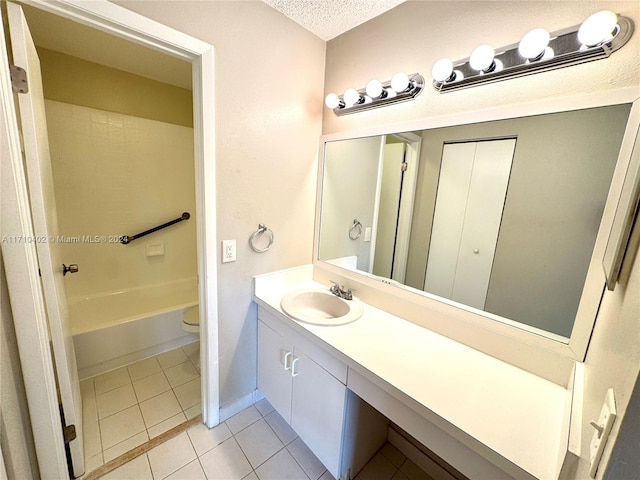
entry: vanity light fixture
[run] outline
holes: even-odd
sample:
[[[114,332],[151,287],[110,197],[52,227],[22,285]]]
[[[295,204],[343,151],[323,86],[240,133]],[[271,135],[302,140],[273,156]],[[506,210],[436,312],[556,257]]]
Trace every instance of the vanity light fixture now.
[[[614,52],[626,44],[633,34],[634,25],[631,19],[618,15],[611,11],[600,11],[591,16],[581,24],[551,33],[543,28],[537,28],[528,32],[517,45],[512,45],[495,50],[490,45],[481,45],[472,52],[469,58],[453,62],[447,59],[440,59],[434,65],[432,71],[433,85],[436,90],[442,93],[486,83],[508,79],[609,57]]]
[[[394,75],[390,81],[382,82],[374,79],[368,82],[365,88],[357,90],[353,88],[347,89],[341,97],[332,92],[325,97],[325,104],[328,108],[333,109],[334,113],[339,116],[411,100],[421,93],[424,88],[425,80],[423,76],[418,73],[408,75],[402,72]]]

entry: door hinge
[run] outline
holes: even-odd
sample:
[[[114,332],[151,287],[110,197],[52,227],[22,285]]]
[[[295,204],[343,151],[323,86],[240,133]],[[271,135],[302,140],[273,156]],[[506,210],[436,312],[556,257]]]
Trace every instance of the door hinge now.
[[[406,161],[401,163],[401,170],[402,172],[406,172],[408,168],[408,164]]]
[[[26,70],[22,68],[15,65],[10,65],[10,78],[11,76],[12,89],[14,93],[20,93],[24,94],[28,92],[28,87],[27,74]]]
[[[67,444],[76,439],[77,435],[76,434],[76,429],[74,424],[63,427],[63,431],[64,443]]]

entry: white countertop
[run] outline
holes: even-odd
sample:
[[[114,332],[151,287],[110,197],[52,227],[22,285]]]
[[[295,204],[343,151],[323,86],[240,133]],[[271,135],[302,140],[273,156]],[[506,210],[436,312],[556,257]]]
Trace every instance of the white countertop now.
[[[288,281],[273,274],[256,277],[254,298],[262,306],[277,311],[309,333],[308,337],[330,352],[333,348],[355,363],[347,366],[362,368],[396,388],[428,409],[537,478],[548,479],[557,478],[562,451],[566,451],[568,439],[563,427],[567,413],[567,389],[398,317],[366,304],[363,315],[358,321],[342,326],[318,326],[296,321],[286,316],[280,307],[281,297],[290,290],[314,287],[328,288],[311,280],[300,272],[292,276],[288,270]]]

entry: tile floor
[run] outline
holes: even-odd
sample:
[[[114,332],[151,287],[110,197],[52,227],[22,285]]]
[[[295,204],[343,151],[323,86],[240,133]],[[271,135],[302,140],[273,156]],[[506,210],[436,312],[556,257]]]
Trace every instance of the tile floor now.
[[[162,479],[185,480],[334,480],[331,475],[296,434],[266,400],[262,400],[212,429],[200,424],[193,427],[104,476],[103,480],[158,480]],[[433,480],[390,444],[386,444],[359,473],[355,480]]]
[[[102,477],[107,480],[144,479],[202,480],[333,480],[332,476],[298,436],[268,402],[265,398],[210,430],[203,423],[194,426]],[[81,382],[84,412],[85,453],[87,464],[87,473],[200,413],[200,377],[197,368],[198,344],[194,343]],[[433,480],[391,444],[386,444],[359,473],[355,480]]]
[[[103,464],[140,445],[181,423],[201,413],[200,373],[196,367],[199,353],[199,346],[197,342],[82,381],[81,388],[83,403],[84,439],[86,471],[90,472]]]

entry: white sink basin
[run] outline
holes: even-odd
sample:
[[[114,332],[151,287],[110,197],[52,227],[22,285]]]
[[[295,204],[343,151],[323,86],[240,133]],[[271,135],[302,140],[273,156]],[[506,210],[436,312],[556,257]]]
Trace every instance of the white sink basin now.
[[[286,314],[295,319],[304,322],[317,325],[343,325],[354,321],[360,318],[363,312],[363,307],[360,301],[354,298],[353,300],[345,300],[331,293],[327,290],[317,289],[308,289],[290,292],[283,297],[281,303],[281,308]]]

